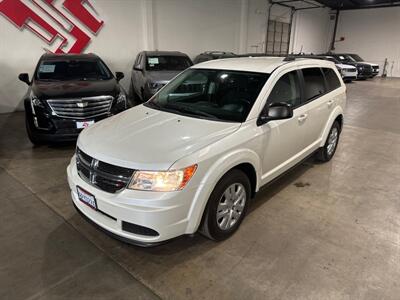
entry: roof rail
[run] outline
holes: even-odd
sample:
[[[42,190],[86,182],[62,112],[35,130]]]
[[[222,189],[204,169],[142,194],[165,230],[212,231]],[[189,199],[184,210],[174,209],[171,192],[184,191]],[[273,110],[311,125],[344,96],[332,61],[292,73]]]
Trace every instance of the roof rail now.
[[[294,56],[287,56],[282,60],[287,62],[290,61],[295,61],[296,59],[296,57]]]

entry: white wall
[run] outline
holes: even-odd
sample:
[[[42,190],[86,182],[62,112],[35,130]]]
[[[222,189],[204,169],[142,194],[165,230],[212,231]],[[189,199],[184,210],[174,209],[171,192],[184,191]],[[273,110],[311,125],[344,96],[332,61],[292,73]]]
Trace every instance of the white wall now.
[[[237,53],[256,52],[254,45],[258,46],[257,52],[263,52],[265,45],[266,22],[268,10],[268,1],[264,0],[114,0],[90,0],[100,17],[105,23],[98,35],[94,36],[85,30],[93,39],[84,52],[94,52],[103,58],[113,71],[123,71],[127,77],[121,82],[126,88],[130,79],[130,71],[136,54],[142,50],[178,50],[186,53],[193,58],[198,54],[207,50],[219,50],[232,51]],[[0,14],[0,113],[22,109],[22,98],[27,89],[26,85],[17,79],[18,73],[27,72],[31,75],[39,58],[44,52],[43,48],[56,49],[56,44],[50,46],[27,30],[20,30]],[[292,33],[295,38],[294,48],[298,49],[300,45],[305,45],[304,50],[314,52],[320,50],[325,42],[321,38],[324,27],[316,24],[316,22],[325,22],[323,15],[317,13],[298,15]],[[271,13],[271,19],[289,21],[290,10],[275,5]],[[64,11],[73,20],[73,16]],[[32,0],[22,0],[27,3]]]
[[[359,54],[364,60],[380,64],[382,70],[383,64],[386,57],[389,61],[388,76],[400,77],[400,37],[399,33],[400,25],[400,7],[393,7],[391,8],[368,9],[344,11],[340,13],[337,35],[337,40],[341,37],[345,37],[345,41],[336,43],[335,52],[347,52]]]

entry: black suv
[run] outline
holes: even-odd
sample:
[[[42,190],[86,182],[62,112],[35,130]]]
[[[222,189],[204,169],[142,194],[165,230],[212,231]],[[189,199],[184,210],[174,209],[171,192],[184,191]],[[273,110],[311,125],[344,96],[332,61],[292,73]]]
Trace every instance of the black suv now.
[[[215,51],[207,51],[202,53],[197,56],[196,57],[193,62],[195,64],[211,60],[228,58],[237,57],[237,55],[231,52]]]
[[[40,58],[31,81],[27,73],[20,74],[19,79],[30,86],[24,98],[24,103],[26,115],[26,127],[29,138],[33,144],[38,144],[63,141],[72,141],[76,139],[82,129],[98,121],[127,109],[130,105],[125,92],[118,82],[125,76],[122,72],[116,72],[115,77],[106,65],[98,56],[91,54],[74,55],[70,54],[45,54]]]
[[[358,72],[357,77],[357,79],[361,79],[365,80],[365,79],[373,77],[373,69],[371,65],[371,64],[360,62],[355,61],[352,57],[346,54],[329,53],[325,55],[328,55],[333,57],[342,63],[352,65],[356,67]]]

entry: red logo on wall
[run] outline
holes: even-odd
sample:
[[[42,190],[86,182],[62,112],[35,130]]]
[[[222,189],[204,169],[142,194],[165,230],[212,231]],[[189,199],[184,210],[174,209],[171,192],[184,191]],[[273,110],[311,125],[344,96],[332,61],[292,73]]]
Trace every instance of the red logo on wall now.
[[[45,41],[49,46],[53,46],[55,53],[82,53],[89,44],[91,39],[90,35],[96,36],[102,28],[104,22],[98,19],[96,11],[89,0],[0,0],[0,13],[4,15],[7,19],[21,30],[27,29]],[[77,25],[79,23],[85,27],[85,31]],[[72,16],[77,22],[71,20],[67,15]]]

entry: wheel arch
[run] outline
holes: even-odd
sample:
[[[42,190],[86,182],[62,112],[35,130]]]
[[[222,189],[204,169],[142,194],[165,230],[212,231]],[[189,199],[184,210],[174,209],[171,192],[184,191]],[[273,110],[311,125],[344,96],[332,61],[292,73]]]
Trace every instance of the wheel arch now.
[[[250,181],[251,187],[251,196],[253,197],[256,193],[258,191],[260,179],[260,157],[253,151],[248,149],[238,150],[225,156],[225,155],[212,164],[202,180],[194,198],[194,200],[188,215],[188,224],[187,229],[188,233],[194,233],[198,228],[201,222],[207,204],[210,196],[215,187],[221,179],[224,176],[233,169],[239,169],[247,175]]]
[[[343,110],[340,106],[337,106],[334,111],[333,110],[327,122],[323,132],[322,135],[320,146],[321,147],[323,147],[324,146],[330,130],[332,126],[335,121],[338,121],[340,126],[340,130],[342,130],[344,121]]]

